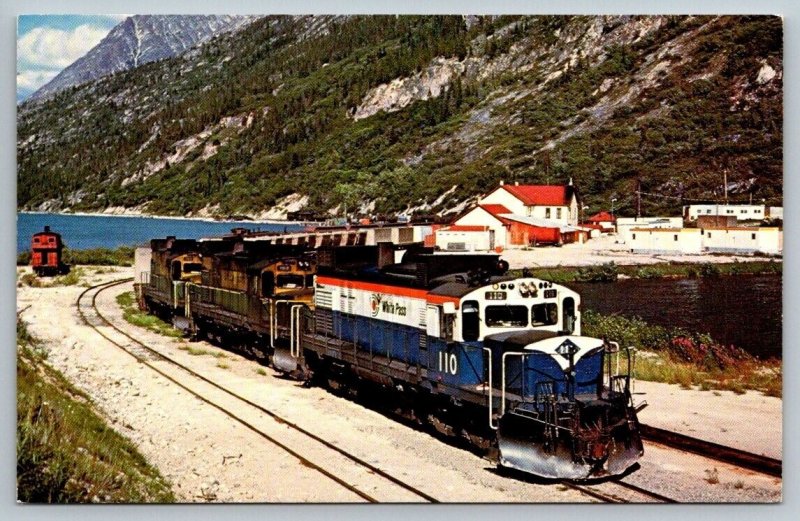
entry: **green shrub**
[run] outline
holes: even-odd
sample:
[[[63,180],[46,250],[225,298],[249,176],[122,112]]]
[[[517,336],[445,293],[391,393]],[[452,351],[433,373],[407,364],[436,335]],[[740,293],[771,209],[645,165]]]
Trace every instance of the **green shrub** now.
[[[720,275],[721,271],[719,267],[714,264],[710,263],[702,263],[699,268],[699,275],[703,277],[716,277]]]
[[[576,279],[579,281],[588,282],[613,282],[617,280],[619,273],[618,267],[613,261],[597,266],[592,266],[579,268]]]

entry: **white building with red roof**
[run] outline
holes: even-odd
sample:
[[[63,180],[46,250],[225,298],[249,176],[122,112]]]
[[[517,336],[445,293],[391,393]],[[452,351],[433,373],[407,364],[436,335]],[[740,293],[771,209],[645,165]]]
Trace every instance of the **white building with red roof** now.
[[[493,204],[505,206],[511,214],[553,221],[574,226],[578,225],[578,197],[574,187],[571,183],[567,185],[510,185],[502,184],[479,201],[479,205],[489,205]]]
[[[505,247],[508,243],[508,226],[510,223],[508,219],[501,217],[502,214],[510,214],[511,212],[508,208],[503,205],[497,204],[479,204],[462,214],[454,220],[453,224],[459,226],[486,226],[494,231],[494,245]]]
[[[538,245],[543,244],[560,244],[586,238],[580,235],[585,232],[577,228],[578,218],[578,201],[576,191],[571,183],[567,185],[501,185],[480,200],[478,204],[460,215],[452,222],[456,226],[487,226],[494,230],[494,244],[501,247]]]

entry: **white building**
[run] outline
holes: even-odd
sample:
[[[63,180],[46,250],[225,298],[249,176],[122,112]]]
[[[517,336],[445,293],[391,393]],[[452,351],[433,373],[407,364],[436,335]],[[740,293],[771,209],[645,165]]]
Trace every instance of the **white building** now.
[[[766,216],[771,219],[779,219],[783,220],[783,207],[768,207]]]
[[[619,241],[627,244],[630,240],[630,233],[633,228],[669,228],[674,229],[683,227],[683,221],[681,217],[635,217],[631,218],[617,217],[616,221],[617,233],[620,238]]]
[[[469,210],[454,220],[453,225],[462,226],[485,226],[492,230],[494,234],[494,244],[497,246],[506,247],[508,243],[508,221],[499,215],[511,213],[504,205],[498,204],[480,204]]]
[[[687,254],[700,254],[703,250],[703,237],[700,229],[694,228],[630,228],[629,237],[626,242],[630,247],[632,252],[639,253]]]
[[[478,204],[485,205],[495,204],[507,207],[509,213],[521,216],[532,217],[574,226],[578,225],[578,199],[576,190],[572,184],[564,185],[508,185],[502,184],[480,200]]]
[[[454,225],[436,230],[435,235],[435,242],[436,246],[443,250],[452,251],[490,251],[495,249],[494,230],[487,226],[462,226]]]
[[[740,254],[750,254],[759,253],[775,255],[782,253],[783,241],[783,231],[776,227],[729,227],[725,228],[633,228],[629,230],[628,244],[632,252],[639,253],[683,254],[717,253]]]
[[[726,253],[747,253],[781,254],[783,246],[783,233],[781,229],[776,227],[731,227],[727,228],[708,228],[702,229],[704,250],[709,252]]]
[[[702,204],[700,205],[691,205],[683,207],[683,211],[684,219],[691,222],[696,221],[699,215],[705,215],[734,216],[740,221],[745,220],[761,220],[765,218],[766,214],[766,210],[764,205],[736,205],[714,204]]]

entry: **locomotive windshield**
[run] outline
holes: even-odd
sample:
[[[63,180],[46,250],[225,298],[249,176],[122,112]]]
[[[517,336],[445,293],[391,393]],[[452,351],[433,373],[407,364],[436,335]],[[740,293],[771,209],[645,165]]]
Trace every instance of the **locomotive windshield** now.
[[[184,263],[183,267],[183,271],[184,273],[193,272],[201,272],[202,270],[202,264],[200,263]]]
[[[532,305],[531,312],[532,325],[534,326],[555,325],[558,321],[558,307],[556,303],[547,303],[543,304]]]
[[[303,288],[304,279],[303,275],[289,274],[283,274],[277,276],[277,283],[278,287],[283,288]]]
[[[523,327],[528,325],[528,308],[525,306],[504,305],[506,306],[487,306],[485,312],[486,318],[485,318],[487,326],[492,327]]]

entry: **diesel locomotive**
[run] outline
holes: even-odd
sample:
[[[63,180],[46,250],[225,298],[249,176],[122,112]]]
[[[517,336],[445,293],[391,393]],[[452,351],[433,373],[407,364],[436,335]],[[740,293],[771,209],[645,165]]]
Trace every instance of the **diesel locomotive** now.
[[[195,258],[184,250],[159,262],[182,263],[172,274],[172,282],[186,285],[181,292],[173,289],[171,307],[188,321],[188,329],[244,351],[253,350],[277,368],[309,382],[381,398],[395,412],[421,423],[428,423],[443,434],[465,438],[476,446],[497,451],[498,465],[547,478],[582,480],[624,474],[643,454],[637,411],[630,390],[631,354],[608,340],[581,336],[580,295],[566,287],[529,276],[507,276],[508,265],[495,254],[443,253],[417,245],[344,246],[317,250],[258,248],[257,243],[232,240],[226,248],[209,249],[200,241],[196,247],[201,273],[195,274]]]

